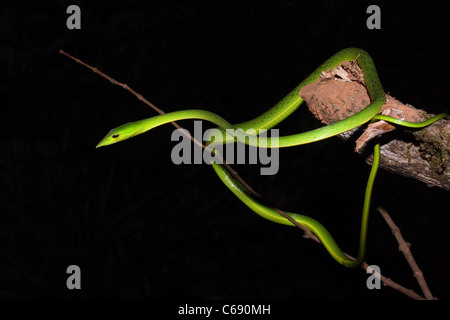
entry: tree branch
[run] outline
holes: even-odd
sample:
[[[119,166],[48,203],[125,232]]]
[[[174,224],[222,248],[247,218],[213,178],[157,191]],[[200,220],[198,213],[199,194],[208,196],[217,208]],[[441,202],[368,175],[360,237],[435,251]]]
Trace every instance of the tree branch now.
[[[65,52],[60,49],[60,53],[89,69],[95,73],[110,81],[112,83],[119,86],[128,91],[138,98],[140,100],[155,110],[158,114],[163,114],[164,111],[158,108],[151,103],[140,94],[135,91],[127,85],[116,80],[110,77],[96,68],[89,65]],[[408,289],[385,277],[380,274],[376,275],[382,280],[385,285],[405,294],[409,297],[415,299],[424,299],[412,290]],[[320,240],[308,229],[302,226],[285,212],[284,211],[274,207],[273,209],[288,220],[292,222],[295,226],[304,231],[304,238],[310,239],[320,244],[321,244]],[[239,180],[242,184],[256,196],[260,198],[260,195],[240,177],[237,172],[224,162],[224,164],[234,177]],[[208,148],[202,144],[189,135],[190,139],[196,143],[202,145],[203,148]],[[367,270],[368,265],[365,261],[361,264],[362,269]],[[177,128],[182,128],[175,122],[171,123]],[[354,258],[345,253],[349,258],[354,259]]]
[[[381,147],[381,156],[380,167],[386,170],[422,181],[428,185],[450,190],[450,121],[443,119],[421,130],[403,129],[413,134],[401,134],[400,130],[383,136],[384,140]],[[314,83],[306,86],[300,90],[300,94],[307,104],[314,116],[324,123],[329,124],[344,119],[366,107],[371,102],[365,86],[362,73],[357,64],[345,63],[343,65],[328,72],[324,72],[322,77]],[[379,121],[368,126],[365,132],[361,136],[359,129],[351,130],[340,135],[343,139],[353,138],[356,142],[356,152],[365,156],[365,161],[371,165],[373,154],[365,152],[365,146],[375,137],[396,129],[394,126],[383,121]],[[382,114],[387,115],[411,122],[421,122],[432,116],[423,111],[402,103],[387,94],[387,101],[382,108]],[[356,134],[360,137],[356,140]]]
[[[417,264],[414,258],[410,249],[411,243],[405,241],[402,235],[400,230],[394,222],[390,216],[387,211],[380,207],[376,208],[380,213],[390,228],[397,241],[399,245],[399,250],[405,257],[413,272],[414,277],[418,280],[419,285],[427,300],[435,300],[425,280],[423,273]]]

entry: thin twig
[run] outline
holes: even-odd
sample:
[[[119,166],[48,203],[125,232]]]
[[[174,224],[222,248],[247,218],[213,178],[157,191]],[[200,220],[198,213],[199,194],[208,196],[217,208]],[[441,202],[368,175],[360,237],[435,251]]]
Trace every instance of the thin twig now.
[[[274,207],[272,209],[274,210],[288,220],[294,225],[300,229],[304,231],[304,238],[310,239],[320,244],[322,244],[321,242],[315,234],[310,230],[303,226],[285,212],[284,211]]]
[[[413,299],[418,300],[425,300],[425,299],[414,291],[410,289],[404,287],[393,281],[389,278],[387,278],[374,270],[372,270],[372,274],[379,278],[382,281],[383,285],[390,287],[400,292]],[[364,261],[361,265],[361,268],[367,272],[368,267],[369,267],[368,263]]]
[[[414,258],[410,249],[411,243],[405,241],[402,235],[400,230],[394,222],[386,210],[378,206],[377,209],[380,213],[390,228],[397,241],[399,245],[399,249],[405,257],[413,272],[413,275],[417,280],[422,291],[424,295],[427,300],[432,300],[436,299],[432,294],[425,280],[423,273],[417,264]]]
[[[112,83],[119,86],[133,94],[138,99],[146,104],[156,111],[159,114],[164,114],[164,111],[155,106],[140,94],[136,92],[126,84],[120,82],[105,74],[96,68],[89,65],[67,53],[60,49],[59,53],[64,55],[87,68],[106,79]],[[425,299],[412,290],[403,287],[390,279],[383,276],[377,273],[376,275],[380,278],[384,285],[403,293],[409,297],[415,299],[421,300]],[[321,243],[317,236],[310,230],[304,227],[285,212],[283,210],[273,207],[273,209],[292,223],[297,227],[304,231],[304,237],[312,240],[320,244]],[[223,164],[232,175],[238,181],[253,194],[258,197],[262,196],[258,193],[239,176],[237,172],[230,167],[223,158]],[[209,148],[198,141],[186,131],[182,130],[182,133],[191,139],[195,143],[205,149],[211,150]],[[361,265],[362,269],[367,270],[368,264],[364,261]],[[173,126],[178,129],[183,129],[176,122],[171,122]],[[351,259],[355,259],[352,257],[344,252],[345,255]]]
[[[113,84],[119,86],[128,91],[132,94],[138,99],[156,111],[159,115],[165,114],[165,112],[150,102],[146,99],[140,94],[135,91],[126,84],[118,81],[107,75],[98,69],[93,67],[79,59],[74,57],[62,50],[60,50],[59,53],[64,55],[69,58],[89,69],[93,72],[108,80]],[[222,163],[234,178],[237,180],[255,196],[259,198],[262,196],[254,190],[246,181],[242,179],[239,175],[225,160],[221,155],[216,154],[216,156],[219,156]],[[212,153],[213,151],[209,148],[193,137],[185,130],[181,130],[181,133],[187,137],[200,147],[207,150]],[[178,129],[184,129],[175,122],[170,122],[174,127]]]
[[[373,270],[372,274],[379,278],[382,282],[384,286],[390,287],[400,292],[413,299],[418,300],[426,300],[424,298],[411,289],[406,288],[390,279],[377,272]],[[281,215],[287,219],[292,223],[305,232],[304,237],[315,241],[320,244],[321,243],[317,236],[308,229],[302,226],[285,212],[276,208],[272,208],[276,211]],[[363,261],[361,265],[362,269],[367,272],[369,266],[367,262]],[[354,257],[344,252],[345,255],[350,259],[355,260]]]

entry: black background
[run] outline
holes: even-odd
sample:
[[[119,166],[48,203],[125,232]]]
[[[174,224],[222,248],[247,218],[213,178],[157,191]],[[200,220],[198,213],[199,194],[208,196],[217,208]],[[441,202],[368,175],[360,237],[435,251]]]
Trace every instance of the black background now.
[[[132,87],[166,112],[192,108],[207,109],[218,113],[233,123],[249,120],[271,107],[328,57],[346,46],[362,47],[372,55],[385,90],[399,99],[434,113],[448,111],[449,98],[447,66],[449,36],[447,19],[448,7],[444,2],[400,3],[351,1],[158,1],[77,1],[3,1],[0,7],[1,124],[0,131],[0,292],[1,298],[38,298],[259,299],[408,299],[393,289],[367,290],[367,275],[360,269],[347,269],[339,265],[315,242],[303,239],[300,230],[268,222],[254,214],[227,190],[208,165],[174,165],[170,159],[172,126],[162,127],[123,143],[97,150],[93,148],[113,126],[151,116],[156,113],[125,91],[58,53],[62,49]],[[369,168],[353,151],[353,145],[334,138],[320,143],[280,150],[280,170],[276,176],[259,176],[259,167],[239,165],[233,167],[269,201],[279,208],[312,216],[325,224],[345,251],[356,253],[363,194]],[[448,192],[380,170],[375,187],[373,206],[382,206],[390,212],[413,251],[433,293],[441,299],[448,298],[449,241]],[[413,290],[421,292],[387,225],[373,208],[369,228],[367,263],[379,265],[383,274]],[[279,126],[282,134],[305,131],[318,125],[304,106]],[[82,290],[71,291],[66,288],[66,268],[74,263],[82,269]],[[81,30],[66,29],[66,7],[72,3],[81,7]],[[367,30],[367,5],[376,3],[381,9],[381,30]],[[187,129],[192,128],[191,122],[182,122]]]

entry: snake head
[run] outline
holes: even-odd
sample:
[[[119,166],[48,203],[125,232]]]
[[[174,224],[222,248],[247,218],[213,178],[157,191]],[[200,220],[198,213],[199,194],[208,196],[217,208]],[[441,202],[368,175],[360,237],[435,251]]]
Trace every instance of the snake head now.
[[[125,124],[121,126],[120,126],[109,131],[107,135],[97,144],[96,148],[97,148],[113,144],[122,141],[126,140],[140,133],[136,132],[136,130],[132,130],[130,124]]]

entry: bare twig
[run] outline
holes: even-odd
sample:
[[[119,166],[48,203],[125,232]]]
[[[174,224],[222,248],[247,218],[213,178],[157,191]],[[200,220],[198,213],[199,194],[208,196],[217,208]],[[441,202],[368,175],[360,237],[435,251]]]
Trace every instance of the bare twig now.
[[[304,227],[294,219],[285,212],[277,208],[273,207],[272,209],[274,210],[288,220],[294,225],[300,229],[304,231],[304,238],[310,239],[320,244],[322,244],[316,235],[310,230]]]
[[[425,300],[425,299],[414,291],[410,289],[404,287],[393,281],[389,278],[387,278],[374,270],[372,270],[372,274],[376,276],[382,281],[383,285],[390,287],[400,292],[413,299],[418,300]],[[361,264],[361,268],[367,272],[369,265],[365,261]]]
[[[105,74],[96,68],[89,65],[67,53],[60,49],[59,53],[64,55],[87,68],[106,79],[112,83],[119,86],[133,94],[138,99],[146,104],[156,111],[159,114],[164,114],[164,111],[155,106],[140,94],[136,92],[126,84],[120,82]],[[377,273],[376,275],[380,278],[384,285],[392,288],[406,295],[411,298],[420,300],[421,299],[425,299],[412,290],[408,289],[385,277]],[[273,207],[273,209],[292,223],[297,227],[304,231],[304,237],[312,240],[320,244],[321,243],[317,236],[310,230],[304,227],[296,221],[283,210]],[[237,180],[246,188],[256,196],[261,198],[261,195],[255,191],[252,187],[241,178],[238,173],[229,166],[223,158],[223,164],[232,175]],[[182,133],[191,139],[195,143],[203,148],[209,150],[208,146],[204,145],[193,137],[186,131],[182,130]],[[365,261],[361,264],[362,269],[367,270],[368,265]],[[182,129],[176,122],[172,122],[172,125],[178,129]],[[351,259],[355,259],[353,257],[345,253],[343,253]]]
[[[414,290],[406,288],[390,279],[377,272],[373,269],[372,273],[381,280],[384,286],[390,287],[400,292],[413,299],[418,300],[425,300],[425,298],[416,293]],[[304,237],[312,240],[320,244],[321,243],[317,236],[308,229],[302,226],[296,221],[291,217],[281,210],[276,208],[272,208],[276,211],[281,215],[287,219],[296,226],[301,229],[305,232]],[[367,262],[363,261],[361,265],[362,269],[367,272],[369,266]],[[355,260],[354,257],[344,252],[345,255],[350,259]],[[416,278],[419,275],[415,273]],[[420,274],[423,278],[421,271]]]
[[[59,53],[64,55],[94,72],[95,73],[106,79],[115,85],[119,86],[133,94],[135,97],[153,109],[159,114],[165,114],[165,112],[157,107],[127,85],[127,84],[119,82],[96,68],[91,66],[79,59],[74,57],[62,50],[60,50]],[[253,194],[257,197],[261,197],[261,195],[254,190],[247,182],[243,180],[235,170],[223,159],[221,155],[215,154],[221,158],[222,163],[235,179],[237,180]],[[185,129],[180,132],[187,137],[199,146],[212,152],[212,150],[190,135]],[[175,122],[170,122],[174,127],[178,129],[184,129]]]
[[[399,245],[399,249],[405,257],[413,272],[414,277],[416,278],[426,299],[428,300],[432,300],[436,299],[432,294],[425,280],[423,273],[418,266],[410,250],[411,243],[405,241],[402,235],[400,230],[394,222],[386,210],[380,207],[377,208],[377,209],[385,220],[388,225],[391,229],[393,234],[397,240]]]

